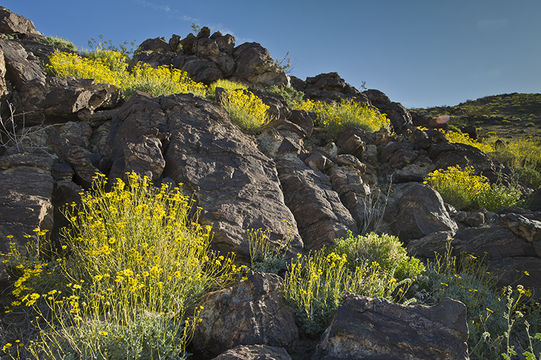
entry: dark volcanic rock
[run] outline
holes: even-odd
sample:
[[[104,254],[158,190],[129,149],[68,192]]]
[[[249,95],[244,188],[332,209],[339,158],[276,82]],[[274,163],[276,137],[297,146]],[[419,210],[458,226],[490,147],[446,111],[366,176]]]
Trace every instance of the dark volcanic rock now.
[[[275,63],[267,49],[263,48],[259,43],[244,43],[234,49],[233,54],[236,64],[236,69],[233,75],[233,79],[250,83],[251,84],[263,86],[282,85],[288,85],[289,83],[287,76],[284,71]]]
[[[306,77],[305,86],[303,90],[305,93],[305,97],[313,100],[328,101],[336,101],[343,99],[355,98],[359,101],[365,103],[369,103],[365,96],[355,88],[346,82],[335,71],[330,73],[323,73],[313,77]]]
[[[392,223],[391,227],[400,238],[403,241],[420,238],[431,233],[439,231],[445,231],[456,232],[458,226],[450,217],[439,194],[429,186],[416,183],[410,183],[396,189],[393,198],[397,200],[388,206],[386,211],[385,218]]]
[[[0,33],[12,35],[43,35],[35,29],[35,25],[32,21],[27,19],[22,16],[12,12],[5,8],[0,6]]]
[[[0,253],[6,253],[9,249],[9,242],[8,235],[13,235],[12,241],[19,246],[20,250],[24,252],[27,240],[24,236],[25,234],[34,235],[33,229],[37,228],[51,230],[53,226],[53,207],[52,202],[54,182],[51,172],[54,161],[53,157],[46,155],[24,154],[16,154],[7,156],[0,156],[0,177],[2,181],[0,188],[0,232]],[[0,283],[6,279],[3,263],[0,262]]]
[[[247,346],[241,345],[227,351],[214,358],[213,360],[291,360],[290,356],[284,348],[262,345],[249,345]]]
[[[346,235],[348,230],[356,232],[356,225],[351,215],[341,202],[339,196],[332,188],[328,177],[321,172],[312,170],[299,159],[277,159],[277,168],[286,203],[293,213],[297,222],[300,233],[306,246],[311,249],[316,249],[331,242],[332,240]]]
[[[422,305],[406,306],[391,303],[384,299],[375,299],[359,296],[349,295],[339,308],[330,325],[323,335],[320,343],[312,359],[332,360],[345,359],[396,360],[406,359],[447,360],[469,359],[467,346],[468,330],[466,320],[466,306],[461,302],[447,298],[442,300],[440,304],[431,307]]]
[[[202,222],[213,224],[214,237],[213,244],[222,251],[234,251],[241,256],[248,256],[248,245],[245,230],[251,228],[264,228],[273,230],[272,239],[279,241],[284,237],[290,237],[292,248],[301,249],[302,243],[296,229],[295,219],[285,204],[274,163],[257,149],[253,138],[241,132],[239,128],[231,122],[218,104],[188,95],[178,95],[151,99],[142,95],[135,95],[120,108],[113,126],[110,157],[113,161],[111,175],[121,177],[127,171],[133,170],[142,164],[157,176],[165,160],[163,175],[183,184],[187,194],[193,194],[203,209]],[[146,144],[152,138],[153,145],[139,147],[129,144]],[[162,145],[163,157],[160,156],[158,140]],[[292,229],[286,229],[283,220],[291,225]]]
[[[261,344],[282,347],[287,347],[298,338],[298,330],[295,324],[295,314],[293,309],[286,304],[283,295],[283,280],[278,276],[273,274],[257,273],[249,273],[247,279],[232,287],[210,293],[204,297],[201,303],[204,308],[198,317],[203,321],[196,328],[193,340],[193,347],[195,352],[207,356],[217,355],[238,345],[244,345]]]

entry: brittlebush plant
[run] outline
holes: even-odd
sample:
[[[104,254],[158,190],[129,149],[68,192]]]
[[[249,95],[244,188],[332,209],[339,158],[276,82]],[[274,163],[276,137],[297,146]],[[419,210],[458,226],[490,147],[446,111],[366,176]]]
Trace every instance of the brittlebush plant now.
[[[221,103],[224,108],[233,122],[249,133],[258,134],[262,129],[271,119],[267,111],[269,107],[268,105],[264,104],[262,100],[251,92],[243,89],[238,89],[234,90],[226,90],[221,97]]]
[[[390,273],[386,271],[376,262],[362,264],[351,270],[348,265],[347,254],[328,253],[324,248],[304,256],[297,254],[297,261],[290,264],[284,280],[284,287],[285,297],[295,309],[298,323],[304,333],[311,336],[319,334],[327,327],[333,314],[346,294],[350,293],[372,297],[379,297],[392,298],[393,293],[398,286],[399,299],[404,295],[404,289]]]
[[[8,259],[22,274],[15,283],[13,293],[17,300],[11,305],[34,308],[38,316],[42,337],[27,350],[37,358],[124,359],[177,359],[186,356],[185,349],[197,320],[199,298],[207,292],[227,285],[239,278],[242,269],[233,264],[233,255],[220,255],[210,250],[211,227],[199,225],[197,219],[198,209],[194,209],[190,199],[182,194],[181,189],[164,186],[156,189],[147,178],[141,179],[131,172],[126,183],[118,179],[108,192],[106,178],[101,174],[94,179],[93,190],[81,193],[81,205],[72,204],[63,211],[70,225],[64,230],[52,265],[25,259],[13,248]]]
[[[333,251],[339,254],[345,254],[348,259],[348,265],[352,271],[357,267],[367,265],[377,261],[381,268],[399,281],[407,279],[413,280],[423,273],[425,268],[422,262],[418,259],[407,255],[407,251],[403,246],[398,237],[392,235],[371,233],[364,235],[354,236],[350,231],[346,237],[335,239]]]
[[[128,97],[137,90],[143,91],[155,96],[168,95],[178,93],[191,93],[197,96],[204,97],[206,93],[206,86],[190,79],[186,72],[174,68],[170,66],[161,66],[154,68],[148,64],[139,62],[128,72],[129,58],[119,51],[97,49],[87,57],[83,57],[77,54],[57,51],[49,58],[50,63],[48,67],[55,76],[66,78],[71,77],[87,79],[93,79],[97,82],[114,85],[123,91],[124,96]]]
[[[484,208],[490,211],[497,211],[505,207],[514,206],[519,202],[521,195],[520,191],[512,187],[508,187],[501,184],[490,184],[487,178],[483,176],[474,174],[475,170],[473,167],[469,166],[463,169],[459,165],[455,166],[451,166],[444,170],[439,169],[428,174],[424,181],[425,184],[430,184],[435,190],[439,192],[444,201],[460,209],[480,208]]]
[[[377,131],[383,127],[388,128],[391,121],[385,115],[380,113],[377,109],[360,103],[354,99],[343,99],[338,102],[326,102],[307,100],[300,102],[293,101],[293,107],[300,110],[316,112],[318,125],[327,129],[329,138],[332,138],[345,128],[359,128],[370,131]]]

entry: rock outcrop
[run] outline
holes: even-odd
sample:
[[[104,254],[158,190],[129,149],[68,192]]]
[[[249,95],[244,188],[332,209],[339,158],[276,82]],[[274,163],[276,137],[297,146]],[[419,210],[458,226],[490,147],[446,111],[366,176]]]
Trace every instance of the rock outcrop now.
[[[466,341],[468,337],[468,329],[466,321],[466,308],[463,303],[449,299],[444,299],[440,304],[430,307],[421,305],[411,306],[404,306],[391,303],[383,299],[375,299],[358,296],[348,296],[339,308],[330,325],[324,333],[316,351],[312,359],[332,360],[343,359],[403,359],[450,360],[469,359]]]
[[[259,151],[253,140],[232,123],[219,105],[190,95],[176,95],[159,98],[150,98],[143,95],[135,95],[121,107],[113,122],[110,146],[111,177],[121,177],[127,171],[146,169],[148,175],[157,180],[164,176],[183,184],[187,194],[192,194],[203,209],[201,220],[214,226],[214,246],[224,251],[234,251],[240,256],[248,256],[248,242],[245,230],[252,228],[272,229],[274,241],[290,241],[294,249],[302,249],[302,242],[297,230],[296,221],[286,204],[279,183],[275,163]]]
[[[295,324],[295,313],[285,302],[283,295],[283,281],[279,276],[272,274],[250,273],[247,279],[232,287],[210,293],[204,297],[201,303],[204,308],[198,317],[203,321],[197,326],[193,341],[194,352],[206,356],[214,356],[240,345],[264,345],[288,348],[298,337],[298,330]],[[276,353],[287,354],[278,349],[271,349]]]

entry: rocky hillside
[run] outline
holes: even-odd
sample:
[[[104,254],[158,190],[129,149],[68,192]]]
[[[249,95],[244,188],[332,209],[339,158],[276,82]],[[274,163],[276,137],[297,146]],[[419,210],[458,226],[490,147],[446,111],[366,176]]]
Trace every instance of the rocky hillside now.
[[[442,114],[449,114],[453,116],[450,124],[460,127],[473,126],[479,128],[481,135],[485,136],[497,134],[501,138],[509,139],[530,136],[538,139],[541,135],[541,94],[512,93],[485,97],[474,100],[469,100],[463,103],[453,106],[445,106],[422,109],[413,109],[414,113],[430,117],[436,117]]]
[[[457,165],[472,166],[492,183],[511,175],[510,171],[473,146],[449,142],[439,131],[415,129],[410,112],[378,90],[358,91],[336,73],[320,74],[303,80],[286,75],[274,61],[267,50],[257,43],[236,44],[233,36],[203,30],[198,34],[145,40],[138,48],[133,59],[155,66],[166,65],[185,71],[195,81],[208,85],[221,78],[241,82],[266,105],[273,118],[258,135],[246,132],[233,122],[220,101],[184,93],[155,97],[139,90],[126,98],[118,87],[88,79],[54,77],[45,66],[56,48],[42,41],[43,37],[29,20],[0,7],[0,93],[2,104],[2,147],[0,151],[0,252],[9,253],[11,240],[22,249],[34,245],[33,229],[49,230],[53,242],[62,240],[60,229],[69,223],[60,211],[67,202],[80,203],[82,191],[89,189],[97,172],[111,179],[126,178],[127,171],[146,176],[156,185],[180,185],[200,209],[199,223],[213,227],[213,249],[226,253],[235,252],[238,264],[250,265],[249,229],[270,230],[270,245],[275,248],[286,248],[283,260],[310,255],[310,251],[332,246],[334,239],[375,231],[398,236],[409,255],[424,260],[434,257],[434,252],[444,253],[451,238],[454,253],[466,252],[473,258],[485,258],[498,286],[522,284],[533,292],[533,297],[541,295],[541,212],[539,191],[531,197],[530,207],[507,207],[495,212],[477,208],[459,209],[444,201],[439,193],[423,181],[431,171]],[[249,271],[242,281],[209,293],[200,300],[200,321],[188,350],[198,359],[469,359],[473,345],[468,340],[468,324],[466,299],[444,298],[432,303],[422,302],[421,285],[413,285],[409,291],[418,304],[403,305],[390,294],[386,298],[347,294],[324,331],[310,335],[302,327],[295,306],[284,298],[285,268],[275,274]],[[326,102],[350,99],[387,115],[391,125],[376,131],[344,127],[330,140],[315,112],[303,110],[266,89],[275,85],[304,92],[304,99]],[[0,341],[14,345],[20,320],[15,312],[2,315]],[[2,263],[0,277],[4,298],[9,298],[21,273]],[[437,287],[448,286],[449,280],[438,282]],[[541,324],[531,324],[534,332]],[[533,189],[523,189],[525,196]]]

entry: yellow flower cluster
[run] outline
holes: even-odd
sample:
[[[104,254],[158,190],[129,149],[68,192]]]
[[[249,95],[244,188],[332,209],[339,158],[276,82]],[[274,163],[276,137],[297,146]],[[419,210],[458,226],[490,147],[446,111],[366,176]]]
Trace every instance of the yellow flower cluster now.
[[[222,105],[232,120],[245,130],[252,133],[257,133],[271,120],[267,112],[269,108],[261,99],[248,90],[240,89],[234,90],[226,90],[221,99]]]
[[[332,102],[328,103],[319,101],[313,101],[308,99],[302,102],[293,102],[293,107],[300,110],[304,110],[314,112],[317,114],[319,125],[329,130],[331,136],[336,135],[341,129],[349,127],[356,127],[371,131],[376,131],[383,127],[388,127],[391,121],[376,109],[360,103],[355,99],[343,99],[338,102]]]
[[[473,139],[467,134],[450,130],[446,131],[442,129],[437,129],[444,134],[447,140],[451,143],[459,143],[469,145],[478,149],[485,153],[489,153],[495,151],[492,145],[478,141],[478,140]]]
[[[203,97],[206,93],[206,86],[190,79],[186,72],[167,66],[162,66],[154,68],[145,63],[139,62],[128,72],[128,58],[119,51],[98,49],[88,57],[83,57],[77,54],[57,51],[50,57],[49,69],[58,77],[93,78],[96,82],[114,85],[121,89],[127,97],[136,90],[144,91],[154,96],[167,95],[177,93],[191,93]]]
[[[461,209],[467,208],[472,206],[480,195],[485,192],[490,191],[490,185],[487,178],[483,176],[474,175],[475,170],[471,165],[463,169],[458,165],[449,167],[445,170],[436,170],[428,174],[424,181],[425,184],[429,184],[440,193],[443,199],[447,202]]]
[[[81,191],[81,203],[68,205],[62,212],[71,225],[62,232],[61,253],[57,254],[60,261],[54,262],[54,271],[49,271],[44,264],[27,261],[18,267],[22,273],[15,283],[14,295],[17,299],[12,306],[26,305],[33,308],[48,323],[51,315],[42,313],[43,304],[47,305],[56,323],[64,329],[47,332],[41,350],[48,351],[48,343],[60,344],[57,335],[62,334],[68,344],[83,338],[85,354],[103,353],[106,341],[101,339],[115,329],[136,329],[134,323],[141,320],[141,314],[155,314],[171,324],[167,329],[173,328],[174,344],[178,353],[183,352],[197,318],[198,310],[188,323],[186,317],[205,293],[240,279],[246,267],[233,264],[234,254],[221,255],[210,250],[211,227],[202,225],[198,221],[199,209],[194,209],[190,198],[182,194],[181,188],[167,186],[155,187],[148,178],[128,172],[126,182],[119,179],[110,186],[102,173],[95,176],[92,191]],[[12,258],[21,258],[14,246]],[[25,286],[33,279],[33,286]],[[139,332],[129,336],[143,336]],[[103,336],[89,336],[96,333]]]

